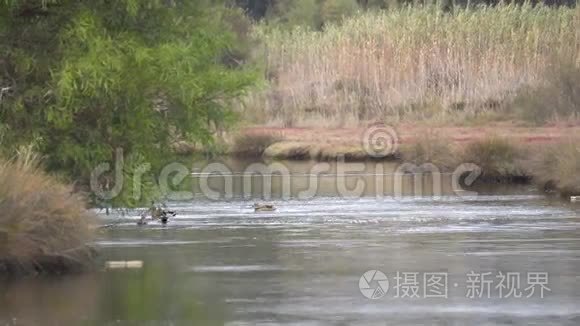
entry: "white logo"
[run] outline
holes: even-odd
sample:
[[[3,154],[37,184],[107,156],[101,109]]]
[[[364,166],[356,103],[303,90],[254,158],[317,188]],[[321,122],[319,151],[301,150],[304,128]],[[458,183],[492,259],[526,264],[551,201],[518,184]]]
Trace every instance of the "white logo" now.
[[[389,282],[386,275],[382,272],[377,270],[369,270],[363,274],[359,280],[359,288],[361,292],[366,298],[374,300],[379,299],[386,295],[389,289]]]
[[[362,142],[363,147],[368,155],[377,158],[383,158],[389,155],[396,154],[398,148],[399,142],[398,136],[396,131],[392,126],[376,125],[367,129],[363,135]]]

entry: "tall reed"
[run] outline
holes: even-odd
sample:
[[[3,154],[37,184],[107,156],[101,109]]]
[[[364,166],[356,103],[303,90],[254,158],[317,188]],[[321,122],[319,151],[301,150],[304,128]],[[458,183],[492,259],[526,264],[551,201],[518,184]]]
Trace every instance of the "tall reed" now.
[[[265,59],[269,86],[249,94],[246,112],[262,122],[285,125],[336,124],[341,125],[391,116],[397,118],[443,116],[459,113],[470,115],[493,110],[500,110],[522,87],[542,84],[545,73],[557,61],[573,62],[580,67],[580,8],[504,4],[492,7],[462,8],[447,14],[434,5],[403,7],[386,11],[364,13],[336,25],[327,26],[323,32],[300,28],[288,30],[261,25],[254,32],[263,42],[262,52]]]

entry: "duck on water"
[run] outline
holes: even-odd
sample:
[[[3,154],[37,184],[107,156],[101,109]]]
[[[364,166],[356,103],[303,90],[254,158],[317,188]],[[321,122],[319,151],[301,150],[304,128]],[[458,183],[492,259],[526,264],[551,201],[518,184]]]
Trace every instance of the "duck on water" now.
[[[276,208],[273,204],[255,203],[254,203],[253,207],[255,211],[256,212],[271,211],[275,211],[276,209]]]
[[[168,223],[169,217],[173,217],[178,214],[174,211],[167,210],[165,206],[161,207],[153,203],[149,210],[141,214],[139,221],[137,221],[137,225],[142,226],[147,224],[147,216],[150,215],[153,220],[160,220],[163,225],[165,225]]]
[[[150,214],[152,220],[160,220],[163,225],[165,225],[168,223],[169,217],[173,217],[178,214],[174,211],[167,210],[164,206],[162,207],[156,205],[152,203],[152,206],[147,211],[142,213],[139,220],[137,221],[137,225],[142,226],[149,224],[148,223],[147,219]],[[272,204],[260,203],[254,203],[253,207],[255,212],[275,211],[276,207]]]

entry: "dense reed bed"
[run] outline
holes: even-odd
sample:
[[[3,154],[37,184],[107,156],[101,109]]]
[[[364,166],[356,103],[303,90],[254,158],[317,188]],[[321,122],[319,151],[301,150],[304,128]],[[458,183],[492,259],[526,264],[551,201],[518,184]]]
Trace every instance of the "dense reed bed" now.
[[[536,6],[525,4],[455,9],[451,12],[444,12],[437,6],[411,6],[376,12],[367,12],[346,20],[341,25],[329,25],[321,32],[300,28],[288,30],[263,25],[256,27],[255,34],[262,42],[268,82],[266,86],[251,93],[247,99],[245,113],[252,121],[287,126],[342,126],[371,120],[438,119],[461,118],[496,112],[508,112],[513,100],[521,90],[544,86],[548,82],[545,75],[563,65],[580,66],[580,8]]]

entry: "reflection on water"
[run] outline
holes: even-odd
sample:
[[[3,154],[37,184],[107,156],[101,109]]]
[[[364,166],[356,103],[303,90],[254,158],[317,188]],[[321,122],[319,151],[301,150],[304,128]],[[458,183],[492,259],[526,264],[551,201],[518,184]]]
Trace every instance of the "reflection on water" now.
[[[102,249],[102,260],[144,260],[144,269],[104,271],[74,277],[10,281],[0,281],[0,325],[352,325],[580,325],[580,239],[578,232],[580,206],[546,199],[526,187],[509,187],[481,190],[481,196],[464,198],[448,195],[436,200],[430,197],[377,198],[370,191],[365,197],[344,199],[334,196],[330,187],[322,187],[324,193],[310,200],[272,200],[278,208],[277,212],[254,213],[251,200],[210,201],[202,198],[169,204],[180,213],[166,228],[154,223],[142,228],[135,225],[138,216],[101,216],[106,223],[119,223],[116,227],[105,231],[96,242]],[[549,276],[549,289],[545,298],[498,298],[496,293],[490,298],[467,298],[467,273],[476,272],[520,272],[524,289],[526,272],[546,272]],[[448,298],[397,298],[394,287],[396,272],[448,273]],[[359,292],[359,279],[364,272],[372,269],[382,270],[389,279],[391,287],[385,296],[378,300],[369,300]],[[302,172],[307,163],[290,165],[294,172]]]
[[[189,192],[201,197],[216,199],[249,198],[291,198],[310,199],[321,196],[359,197],[364,196],[394,197],[403,195],[426,196],[457,194],[454,190],[462,190],[456,186],[454,189],[452,174],[440,172],[433,166],[432,173],[410,175],[405,172],[413,168],[421,168],[410,164],[403,165],[385,162],[348,162],[344,163],[304,161],[288,162],[248,162],[236,160],[227,160],[222,162],[198,163],[193,166],[191,184],[185,182]],[[187,195],[183,193],[175,196]]]

